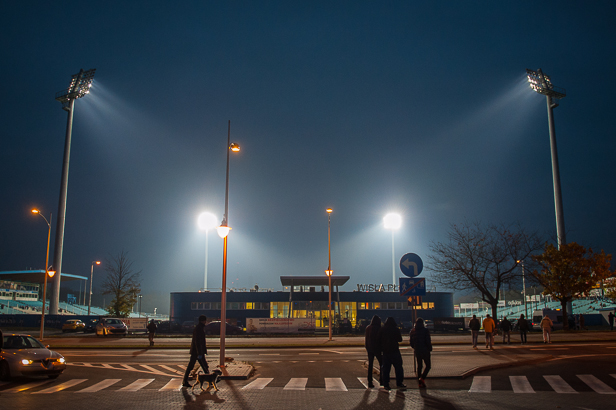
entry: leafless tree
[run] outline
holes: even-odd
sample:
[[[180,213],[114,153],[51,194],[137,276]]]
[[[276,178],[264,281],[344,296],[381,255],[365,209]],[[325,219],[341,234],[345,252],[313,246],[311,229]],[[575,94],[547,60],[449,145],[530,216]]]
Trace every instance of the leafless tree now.
[[[499,294],[502,287],[507,284],[513,284],[520,280],[522,275],[521,262],[524,260],[527,270],[534,261],[529,257],[543,250],[543,241],[537,233],[528,233],[518,223],[507,226],[490,225],[484,228],[479,222],[471,223],[466,222],[460,225],[452,224],[448,236],[448,242],[434,242],[430,244],[430,252],[428,259],[427,270],[431,271],[433,280],[446,288],[456,291],[478,290],[481,294],[481,298],[492,307],[492,316],[496,317]]]
[[[105,268],[107,275],[103,284],[103,293],[112,295],[112,301],[107,309],[112,316],[117,317],[127,317],[137,300],[137,296],[141,291],[139,279],[141,271],[137,272],[133,272],[133,262],[128,259],[128,253],[123,250],[116,256],[110,256],[106,259]]]

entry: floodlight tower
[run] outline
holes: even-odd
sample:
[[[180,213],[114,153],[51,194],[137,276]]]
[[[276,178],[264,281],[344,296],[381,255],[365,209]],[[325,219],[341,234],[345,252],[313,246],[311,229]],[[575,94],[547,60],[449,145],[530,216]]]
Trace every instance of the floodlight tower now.
[[[52,292],[50,299],[50,303],[49,314],[57,314],[58,310],[62,267],[63,243],[64,237],[65,219],[67,196],[68,178],[74,105],[76,99],[81,98],[88,94],[94,77],[95,69],[91,69],[85,72],[82,68],[79,73],[72,76],[71,82],[68,88],[57,93],[55,99],[62,103],[62,108],[68,112],[68,116],[65,140],[64,156],[63,161],[60,194],[56,230],[54,256],[54,266],[57,272],[53,281]]]
[[[529,83],[531,89],[538,93],[546,96],[548,115],[550,141],[552,164],[554,193],[557,231],[558,244],[559,250],[561,245],[566,244],[566,237],[562,199],[558,158],[554,124],[553,109],[559,105],[558,101],[566,96],[566,91],[562,88],[554,86],[551,82],[550,78],[539,69],[535,71],[527,69],[527,75]]]

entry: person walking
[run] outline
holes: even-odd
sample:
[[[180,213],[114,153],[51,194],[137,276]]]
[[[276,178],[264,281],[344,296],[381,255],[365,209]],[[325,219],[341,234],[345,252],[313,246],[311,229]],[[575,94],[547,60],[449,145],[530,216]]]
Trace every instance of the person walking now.
[[[403,384],[404,377],[403,362],[399,347],[399,342],[402,342],[402,337],[400,332],[393,317],[388,317],[378,335],[379,343],[379,349],[382,355],[381,378],[381,384],[385,390],[391,390],[389,385],[390,379],[390,373],[392,365],[395,371],[397,387],[403,389],[407,387]]]
[[[502,332],[503,344],[505,344],[505,340],[507,337],[507,344],[510,344],[510,340],[511,322],[507,320],[509,319],[505,316],[501,322],[500,325]]]
[[[475,314],[474,314],[469,322],[469,327],[471,331],[472,339],[472,345],[474,349],[477,349],[477,344],[479,332],[481,325]]]
[[[486,348],[493,350],[494,338],[493,332],[494,332],[496,326],[494,321],[490,316],[489,314],[486,314],[486,317],[483,321],[483,327],[485,332],[486,344]]]
[[[205,374],[209,373],[209,368],[206,360],[205,359],[205,355],[207,355],[207,349],[205,335],[205,330],[204,330],[207,318],[204,314],[199,317],[199,322],[193,331],[190,349],[190,358],[183,379],[182,387],[192,387],[188,382],[189,375],[198,360]]]
[[[610,331],[613,331],[614,329],[614,320],[616,315],[612,312],[610,312],[608,316],[608,319],[610,327]]]
[[[414,351],[415,357],[417,361],[417,371],[419,388],[426,388],[425,380],[431,368],[431,355],[432,347],[430,334],[428,329],[424,327],[424,322],[422,318],[418,318],[413,329],[410,331],[410,344]],[[422,368],[425,363],[425,368],[422,373]]]
[[[3,344],[3,335],[1,329],[0,330],[0,351],[2,350]]]
[[[585,315],[581,314],[579,316],[580,329],[587,330],[588,330],[585,326],[585,321],[584,316]]]
[[[518,325],[520,334],[521,344],[526,344],[527,342],[527,333],[530,329],[529,328],[528,322],[525,318],[523,313],[522,315],[521,313],[520,318],[518,321]]]
[[[381,329],[381,321],[380,316],[374,315],[369,326],[367,326],[365,330],[365,346],[368,356],[368,388],[374,388],[373,379],[373,362],[376,357],[380,370],[382,361],[382,356],[379,349],[379,333]],[[378,384],[382,384],[380,379]]]
[[[540,328],[542,329],[543,333],[543,339],[544,343],[551,343],[551,331],[553,324],[552,320],[546,315],[547,316],[544,316],[540,323]]]
[[[153,318],[147,326],[149,343],[150,347],[154,346],[154,338],[157,328],[157,326],[154,320]]]

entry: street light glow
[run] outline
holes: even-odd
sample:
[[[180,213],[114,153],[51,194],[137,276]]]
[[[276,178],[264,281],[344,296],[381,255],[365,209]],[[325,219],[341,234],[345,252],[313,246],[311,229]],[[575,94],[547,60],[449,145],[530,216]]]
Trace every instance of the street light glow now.
[[[383,219],[385,229],[389,229],[394,230],[400,229],[402,224],[402,218],[399,214],[393,213],[388,213]]]
[[[537,71],[526,69],[529,83],[531,89],[540,94],[552,97],[557,99],[561,99],[565,97],[566,93],[565,89],[559,87],[555,87],[552,83],[548,75],[544,74],[540,68]]]
[[[40,211],[36,209],[32,209],[32,210],[31,212],[35,214],[39,214],[40,212]]]
[[[207,231],[214,228],[218,225],[218,218],[213,214],[208,212],[204,212],[199,215],[198,220],[198,225],[200,229]]]
[[[240,151],[240,147],[239,145],[235,143],[231,143],[230,146],[230,150],[233,152],[238,152]]]
[[[223,239],[227,237],[231,228],[227,226],[222,225],[217,228],[217,232],[219,236],[219,237]]]

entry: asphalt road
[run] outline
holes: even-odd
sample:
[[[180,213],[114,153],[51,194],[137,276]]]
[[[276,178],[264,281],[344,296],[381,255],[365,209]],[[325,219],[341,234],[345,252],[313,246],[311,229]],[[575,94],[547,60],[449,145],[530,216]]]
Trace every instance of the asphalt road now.
[[[186,349],[151,350],[147,349],[60,349],[70,366],[58,380],[36,379],[19,379],[0,385],[0,409],[32,409],[37,407],[54,408],[70,405],[71,409],[154,409],[158,408],[285,409],[416,409],[586,409],[612,409],[616,407],[616,343],[612,342],[516,346],[511,349],[547,352],[553,356],[552,360],[529,366],[510,367],[482,372],[465,379],[428,379],[428,389],[422,392],[408,379],[409,390],[388,392],[365,388],[364,349],[355,347],[323,348],[287,348],[227,349],[227,355],[253,364],[257,370],[249,380],[221,381],[219,393],[193,392],[177,389],[189,356]],[[435,348],[434,360],[446,361],[450,354],[473,356],[478,353],[456,345]],[[209,349],[210,364],[216,365],[218,350]],[[411,352],[403,348],[405,356]]]

